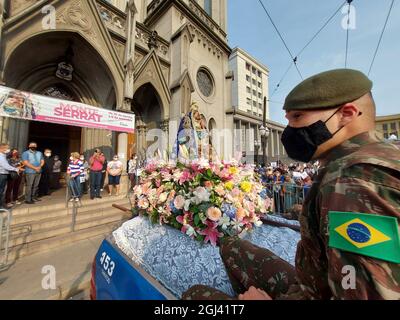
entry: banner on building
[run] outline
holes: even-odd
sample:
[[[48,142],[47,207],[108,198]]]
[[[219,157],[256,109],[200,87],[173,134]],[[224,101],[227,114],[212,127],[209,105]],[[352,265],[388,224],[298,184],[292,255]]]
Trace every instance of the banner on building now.
[[[28,120],[54,123],[73,126],[108,130],[112,131],[121,132],[133,133],[135,124],[135,115],[96,107],[76,102],[57,99],[0,86],[0,116]]]

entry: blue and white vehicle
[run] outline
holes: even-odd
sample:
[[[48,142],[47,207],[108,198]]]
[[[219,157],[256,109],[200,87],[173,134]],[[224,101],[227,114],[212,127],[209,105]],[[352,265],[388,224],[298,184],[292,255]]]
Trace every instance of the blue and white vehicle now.
[[[179,231],[166,226],[153,225],[145,218],[137,217],[126,222],[103,241],[95,257],[92,268],[91,293],[91,299],[104,300],[173,300],[180,299],[182,294],[193,285],[202,284],[216,288],[232,296],[235,295],[219,253],[219,249],[208,244],[203,244],[193,240]],[[294,263],[296,247],[300,237],[299,232],[287,227],[280,227],[265,224],[244,238],[270,250],[293,265]],[[290,221],[280,218],[274,218],[280,223],[285,223],[298,229],[298,221]]]

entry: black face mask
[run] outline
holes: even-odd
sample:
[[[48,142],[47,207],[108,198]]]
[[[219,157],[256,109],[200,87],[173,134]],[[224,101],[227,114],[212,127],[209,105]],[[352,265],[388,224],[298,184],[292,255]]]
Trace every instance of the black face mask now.
[[[37,150],[37,147],[30,147],[30,150],[35,151]]]
[[[324,122],[320,120],[306,127],[296,128],[288,126],[283,132],[281,140],[289,157],[292,159],[304,162],[310,162],[318,147],[320,145],[333,138],[343,127],[339,128],[333,135],[327,128],[326,123],[341,109],[339,108],[335,113]]]

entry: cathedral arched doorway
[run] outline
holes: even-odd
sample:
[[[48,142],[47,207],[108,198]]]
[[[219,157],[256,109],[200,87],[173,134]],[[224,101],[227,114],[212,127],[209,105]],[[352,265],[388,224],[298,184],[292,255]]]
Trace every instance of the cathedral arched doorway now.
[[[33,36],[25,40],[15,48],[7,59],[4,74],[6,86],[28,92],[49,96],[54,98],[78,102],[109,109],[116,109],[116,87],[114,77],[106,62],[98,51],[82,36],[76,32],[56,31],[50,31]],[[70,152],[82,152],[89,156],[95,148],[101,147],[108,159],[116,152],[116,134],[103,130],[83,128],[15,119],[6,119],[7,125],[3,127],[2,139],[8,142],[22,151],[27,147],[27,143],[32,140],[38,143],[39,149],[50,148],[66,162]]]
[[[145,158],[148,147],[154,143],[157,138],[152,134],[147,134],[153,129],[165,129],[164,124],[162,120],[164,119],[162,102],[157,91],[151,83],[146,83],[137,89],[133,98],[132,109],[136,116],[136,132],[134,136],[133,142],[130,146],[130,149],[134,151],[141,159]]]

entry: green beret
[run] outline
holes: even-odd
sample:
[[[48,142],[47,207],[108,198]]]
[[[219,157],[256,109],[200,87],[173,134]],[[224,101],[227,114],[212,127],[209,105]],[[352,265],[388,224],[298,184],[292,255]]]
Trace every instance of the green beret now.
[[[294,110],[306,110],[326,108],[330,108],[354,101],[371,91],[373,84],[371,80],[366,75],[359,71],[348,69],[337,69],[335,70],[327,71],[313,76],[305,80],[295,87],[286,98],[283,109],[287,111]]]

